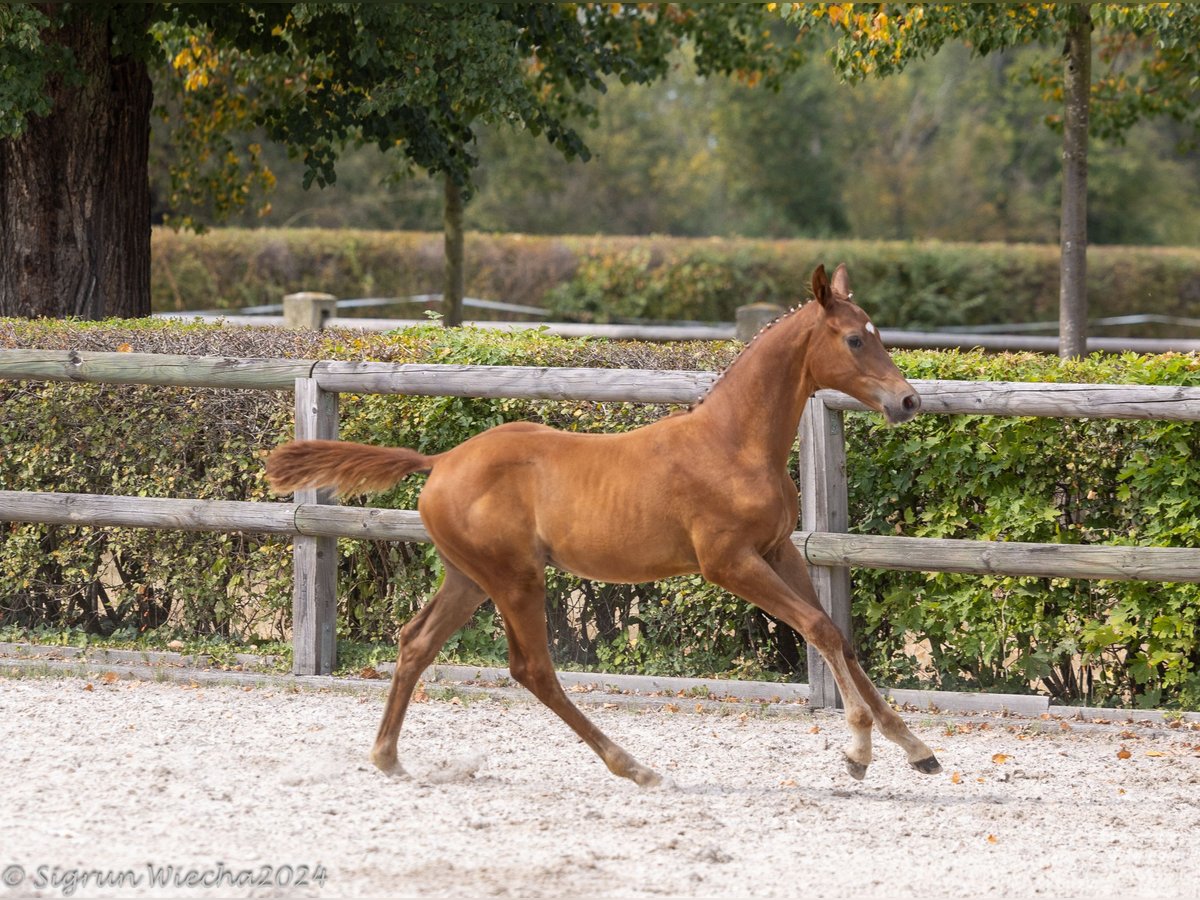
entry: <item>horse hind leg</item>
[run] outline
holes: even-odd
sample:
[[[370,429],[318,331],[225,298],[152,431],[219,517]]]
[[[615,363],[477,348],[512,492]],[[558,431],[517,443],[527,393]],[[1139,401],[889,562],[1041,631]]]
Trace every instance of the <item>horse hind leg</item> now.
[[[399,653],[384,713],[371,753],[372,762],[383,772],[403,778],[405,773],[397,758],[398,738],[416,681],[448,638],[468,621],[472,615],[486,599],[484,591],[463,573],[446,561],[444,580],[437,592],[401,630],[399,638]]]
[[[489,591],[502,616],[509,644],[510,671],[513,677],[563,720],[600,758],[613,774],[630,779],[642,787],[655,787],[663,783],[662,775],[640,763],[630,754],[604,734],[567,696],[558,679],[549,653],[545,609],[544,577],[530,577],[525,588],[511,587]]]

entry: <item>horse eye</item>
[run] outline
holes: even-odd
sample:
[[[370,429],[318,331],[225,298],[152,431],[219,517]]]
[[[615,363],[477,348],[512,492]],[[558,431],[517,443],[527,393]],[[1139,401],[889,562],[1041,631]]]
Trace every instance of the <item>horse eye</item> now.
[[[847,345],[854,350],[860,349],[863,345],[862,338],[858,335],[851,335],[846,338]]]

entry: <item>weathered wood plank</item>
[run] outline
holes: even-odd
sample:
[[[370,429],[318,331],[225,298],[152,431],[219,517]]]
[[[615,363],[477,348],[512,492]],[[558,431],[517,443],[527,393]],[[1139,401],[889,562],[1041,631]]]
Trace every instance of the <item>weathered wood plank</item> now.
[[[236,358],[171,355],[167,354],[8,349],[0,349],[0,378],[124,384],[139,384],[223,388],[243,388],[291,390],[297,378],[309,376],[315,360]]]
[[[921,397],[923,414],[975,414],[1069,418],[1084,417],[1130,419],[1154,419],[1184,421],[1200,421],[1200,387],[1157,385],[1071,384],[957,381],[945,380],[912,380]],[[833,409],[862,411],[865,406],[847,395],[832,391],[821,391],[817,394]]]
[[[662,403],[690,403],[702,396],[716,379],[716,373],[671,370],[605,369],[582,368],[440,365],[326,361],[317,364],[312,375],[323,390],[334,392],[454,396]]]
[[[525,367],[410,365],[383,363],[183,356],[159,354],[0,349],[0,378],[291,390],[296,378],[314,376],[324,391],[399,393],[434,395],[668,403],[691,403],[706,392],[717,376],[713,372]],[[925,412],[1062,417],[1098,417],[1200,421],[1200,388],[1179,386],[1101,385],[956,381],[913,381],[921,394]],[[844,394],[825,390],[819,396],[834,410],[862,410],[866,407]]]
[[[513,332],[535,329],[561,337],[595,337],[613,340],[638,340],[660,342],[695,340],[732,340],[736,336],[734,323],[661,325],[639,324],[597,324],[554,322],[511,322],[471,320],[463,323],[468,327]],[[415,319],[330,316],[324,323],[325,329],[388,331],[428,325],[429,319]],[[244,315],[210,312],[200,313],[162,313],[155,316],[182,321],[218,321],[235,326],[283,327],[283,315]]]
[[[416,510],[400,510],[333,506],[321,504],[300,504],[295,509],[294,522],[298,533],[311,536],[341,537],[374,540],[429,542],[430,538]]]
[[[968,350],[976,348],[991,351],[1027,351],[1045,353],[1058,353],[1058,339],[1056,335],[1044,336],[991,333],[937,333],[887,329],[880,329],[880,336],[886,347],[898,349],[953,349]],[[1134,352],[1139,353],[1191,352],[1200,350],[1200,340],[1184,338],[1145,338],[1088,336],[1088,352],[1100,351],[1110,353]]]
[[[41,493],[1,490],[0,495],[0,521],[103,527],[149,528],[186,531],[234,531],[296,535],[319,537],[428,542],[429,538],[416,511],[306,504],[134,497],[45,492]]]
[[[799,462],[801,521],[803,530],[821,532],[846,532],[849,527],[848,495],[843,414],[828,407],[817,397],[808,402],[799,427],[800,455]],[[851,640],[851,589],[849,569],[843,566],[811,565],[810,574],[820,604],[844,636]],[[842,701],[832,671],[818,651],[809,643],[807,650],[811,702],[814,707],[842,707]]]
[[[336,662],[336,588],[337,558],[335,537],[297,535],[293,542],[294,587],[293,594],[293,673],[300,675],[326,675],[332,672]],[[295,435],[297,440],[332,440],[337,438],[338,412],[337,395],[323,391],[311,377],[295,380]],[[333,493],[328,490],[305,489],[295,492],[296,504],[313,506],[333,503]]]
[[[593,337],[617,340],[639,340],[661,342],[696,340],[733,340],[736,328],[734,323],[636,324],[569,323],[563,322],[507,322],[474,320],[463,323],[471,327],[495,330],[515,331],[538,329],[563,337]],[[884,328],[879,333],[886,347],[898,349],[982,349],[992,351],[1025,351],[1057,353],[1059,340],[1054,336],[991,333],[927,332]],[[1132,352],[1141,353],[1192,352],[1200,349],[1200,340],[1185,338],[1146,338],[1093,336],[1088,339],[1088,350],[1112,353]],[[283,327],[283,316],[267,314],[257,315],[204,311],[183,313],[160,313],[155,316],[183,321],[205,320],[240,326]],[[427,319],[332,316],[325,320],[325,327],[352,330],[387,331],[428,325]]]
[[[1059,545],[824,533],[799,530],[791,538],[814,566],[858,566],[907,570],[1119,580],[1200,582],[1200,549],[1093,545]],[[99,527],[139,527],[194,531],[233,531],[427,542],[428,538],[415,511],[282,503],[107,496],[66,493],[37,493],[0,490],[0,521],[60,524]]]
[[[102,527],[139,527],[189,531],[238,531],[285,534],[294,533],[294,505],[284,503],[274,503],[109,496],[69,493],[36,493],[0,490],[0,521],[23,522]]]
[[[1050,544],[827,533],[798,531],[791,538],[812,563],[819,566],[859,566],[899,570],[1112,580],[1136,580],[1174,582],[1200,582],[1200,548],[1178,548],[1093,545]]]

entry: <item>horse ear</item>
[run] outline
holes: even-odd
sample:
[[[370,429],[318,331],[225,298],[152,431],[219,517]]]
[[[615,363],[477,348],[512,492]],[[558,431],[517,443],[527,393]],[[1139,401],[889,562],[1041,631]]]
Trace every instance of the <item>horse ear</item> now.
[[[826,273],[824,265],[820,264],[813,273],[812,280],[812,290],[814,298],[823,306],[827,306],[831,299],[830,283]]]
[[[832,281],[832,292],[838,297],[842,299],[849,299],[852,295],[849,284],[847,269],[845,263],[840,263],[835,271]]]

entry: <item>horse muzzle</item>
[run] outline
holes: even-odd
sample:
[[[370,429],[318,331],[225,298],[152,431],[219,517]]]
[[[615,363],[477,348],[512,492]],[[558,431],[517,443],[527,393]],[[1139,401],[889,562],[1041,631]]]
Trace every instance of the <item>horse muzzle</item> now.
[[[889,425],[898,425],[909,421],[915,417],[921,408],[921,398],[910,386],[907,390],[897,395],[891,395],[881,403],[883,414]]]

